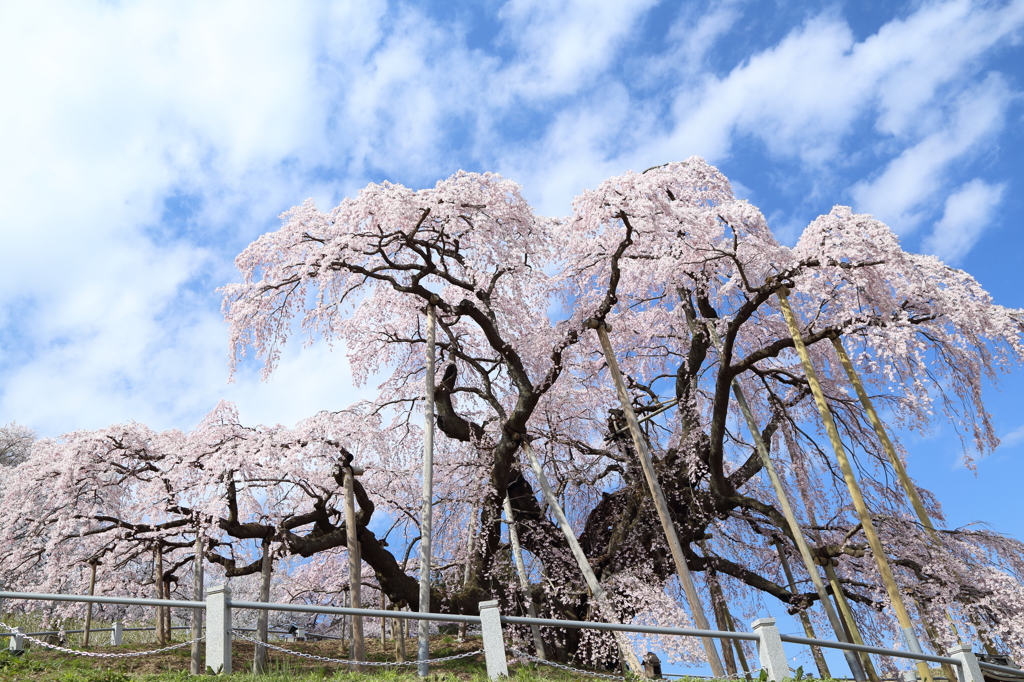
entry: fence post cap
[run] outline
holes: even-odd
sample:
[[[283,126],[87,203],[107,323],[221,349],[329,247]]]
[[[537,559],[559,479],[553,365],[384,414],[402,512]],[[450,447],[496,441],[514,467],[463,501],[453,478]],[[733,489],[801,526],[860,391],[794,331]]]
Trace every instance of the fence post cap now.
[[[499,604],[498,600],[490,600],[479,602],[478,608],[481,610],[488,608],[498,608]]]
[[[953,646],[948,649],[948,653],[952,656],[959,653],[972,653],[972,646],[969,644],[958,644]]]
[[[776,620],[770,617],[758,619],[752,623],[752,627],[755,631],[760,628],[765,627],[775,626]]]
[[[231,591],[228,584],[220,584],[218,585],[213,585],[207,589],[207,595],[224,593],[225,594],[230,595]]]

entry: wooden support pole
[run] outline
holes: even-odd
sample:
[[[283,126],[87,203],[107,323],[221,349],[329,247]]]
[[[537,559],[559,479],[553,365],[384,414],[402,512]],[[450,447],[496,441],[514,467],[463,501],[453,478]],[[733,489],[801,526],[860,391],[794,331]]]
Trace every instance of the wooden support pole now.
[[[706,573],[706,579],[712,602],[712,608],[718,630],[727,630],[727,624],[730,619],[728,607],[715,570],[710,567]],[[723,638],[720,642],[723,660],[728,676],[732,678],[736,677],[738,673],[730,641]],[[707,550],[701,542],[702,549],[707,556]]]
[[[159,600],[164,599],[163,588],[163,565],[161,548],[158,542],[154,552],[154,582],[156,597]],[[163,615],[163,607],[158,606],[156,609],[156,628],[155,632],[159,646],[165,646],[167,643],[165,629],[164,631],[165,623]]]
[[[472,566],[475,550],[475,545],[478,533],[478,524],[480,516],[478,510],[474,508],[470,511],[472,522],[469,537],[469,541],[463,571],[463,591],[469,587],[472,574]],[[458,642],[464,642],[468,631],[468,623],[465,622],[458,625]]]
[[[699,629],[711,629],[686,562],[684,553],[662,489],[658,480],[646,442],[632,407],[632,402],[624,382],[608,336],[607,325],[601,321],[593,320],[594,324],[624,413],[643,472],[668,543],[681,585],[688,601],[696,624]],[[726,675],[712,638],[702,638],[701,641],[714,676],[720,678]]]
[[[829,601],[827,590],[822,580],[787,494],[764,442],[760,429],[746,400],[745,395],[738,381],[734,379],[732,383],[733,392],[755,444],[756,449],[778,499],[792,537],[835,635],[839,642],[849,643],[838,615]],[[867,679],[858,657],[854,652],[844,650],[844,656],[855,680],[862,682]],[[710,337],[720,356],[724,351],[713,322],[709,320],[706,325]]]
[[[93,605],[90,601],[87,605],[87,609],[84,630],[84,641],[83,646],[88,647],[90,643],[90,635],[92,619],[92,609]],[[98,561],[94,559],[89,562],[91,570],[89,586],[89,595],[94,596],[96,576]]]
[[[203,608],[193,608],[192,612],[191,635],[192,641],[190,671],[192,675],[202,675],[205,671],[202,659],[202,642],[198,641],[202,634],[202,624],[204,616]],[[193,571],[193,601],[204,601],[204,558],[203,537],[197,525],[194,550]]]
[[[424,446],[420,535],[419,604],[419,612],[430,613],[431,550],[432,518],[432,490],[435,393],[435,362],[436,308],[433,302],[427,305],[426,338],[426,395],[424,409]],[[418,621],[418,675],[425,678],[429,673],[429,621]]]
[[[913,625],[895,580],[865,501],[847,456],[837,428],[804,343],[796,317],[788,301],[788,293],[783,286],[776,293],[817,407],[824,425],[879,571],[883,583],[903,633],[908,649],[914,653],[923,653],[915,633]],[[927,663],[919,660],[917,667],[923,681],[933,682]]]
[[[607,622],[618,622],[616,614],[608,599],[576,537],[572,528],[547,480],[536,454],[527,440],[520,441],[534,473],[537,478],[549,508],[556,520],[582,573],[599,612]],[[623,633],[615,631],[613,635],[620,651],[620,655],[634,675],[643,676],[643,668],[630,643]]]
[[[382,651],[386,648],[387,634],[386,630],[387,626],[387,617],[380,617],[380,642]],[[382,588],[380,592],[380,610],[383,611],[387,610],[387,599],[386,594]]]
[[[263,675],[266,671],[268,649],[265,645],[268,640],[269,611],[262,610],[257,613],[256,638],[261,643],[254,646],[253,675]],[[262,551],[259,602],[269,603],[272,572],[272,538],[268,537],[263,539],[261,546]]]
[[[405,619],[395,618],[393,624],[394,639],[396,647],[396,658],[397,662],[406,662],[405,639]],[[395,610],[401,610],[397,605]]]
[[[361,548],[358,536],[358,527],[354,499],[354,470],[351,465],[344,468],[344,509],[346,532],[349,576],[349,589],[351,608],[361,609]],[[352,620],[352,631],[351,660],[360,662],[365,660],[365,646],[362,616],[353,615]],[[364,666],[351,665],[352,672],[362,672]]]
[[[784,545],[781,540],[776,540],[775,545],[790,591],[795,595],[797,589],[791,568],[785,553]],[[820,647],[812,646],[811,651],[821,679],[831,679],[832,677]],[[798,615],[807,638],[813,639],[817,638],[811,622],[805,610],[799,610]]]
[[[921,524],[926,530],[935,547],[941,547],[941,541],[931,519],[924,506],[917,489],[910,477],[870,399],[862,382],[839,337],[834,335],[832,343],[840,362],[853,386],[884,451],[903,488],[910,503]],[[944,650],[939,648],[933,624],[927,621],[923,610],[919,608],[925,629],[938,654]],[[946,613],[957,641],[961,643],[959,633],[947,609]],[[956,679],[951,667],[945,663],[942,668],[949,679]]]
[[[854,614],[846,598],[834,569],[832,560],[828,559],[824,565],[832,590],[833,596],[845,622],[848,631],[854,643],[860,645],[865,644],[860,633]],[[860,657],[870,682],[881,682],[879,677],[868,654],[861,651]]]
[[[538,618],[537,612],[533,599],[519,541],[515,518],[509,497],[506,496],[503,503],[504,510],[508,526],[509,537],[517,573],[527,606],[528,616],[532,618]],[[546,653],[538,624],[532,624],[531,630],[537,657],[546,660]]]

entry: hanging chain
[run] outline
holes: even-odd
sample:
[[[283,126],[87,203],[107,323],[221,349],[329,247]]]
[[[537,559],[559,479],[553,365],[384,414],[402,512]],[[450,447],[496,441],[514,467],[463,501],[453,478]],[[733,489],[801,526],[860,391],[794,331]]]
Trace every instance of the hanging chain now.
[[[541,664],[580,674],[584,674],[602,678],[618,680],[625,680],[626,678],[618,675],[604,674],[575,668],[540,658],[519,650],[509,645],[509,649],[516,655],[521,658],[527,659]]]
[[[285,653],[313,660],[325,662],[358,665],[393,667],[398,666],[410,666],[417,665],[421,661],[393,662],[355,661],[348,659],[339,659],[315,655],[288,649],[271,644],[260,642],[238,630],[232,632],[239,637],[252,643]],[[474,656],[483,652],[482,648],[446,657],[429,659],[429,663],[439,663]]]
[[[200,641],[205,638],[205,636],[156,650],[151,651],[114,654],[82,651],[51,644],[26,634],[20,634],[21,637],[41,646],[68,653],[83,656],[97,658],[122,658],[137,657],[156,654],[188,646],[195,642]],[[15,635],[14,628],[0,621],[0,626],[10,631],[13,637]]]

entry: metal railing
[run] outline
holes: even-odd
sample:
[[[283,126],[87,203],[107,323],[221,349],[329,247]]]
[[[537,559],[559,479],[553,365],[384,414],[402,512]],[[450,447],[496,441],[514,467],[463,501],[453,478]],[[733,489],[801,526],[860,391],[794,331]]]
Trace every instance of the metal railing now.
[[[223,585],[210,588],[205,602],[96,596],[0,592],[0,599],[61,601],[197,609],[204,609],[206,618],[206,666],[229,673],[231,669],[231,632],[241,629],[232,627],[232,609],[359,616],[435,622],[481,624],[488,675],[493,679],[508,673],[502,625],[536,625],[544,627],[600,630],[632,633],[751,641],[756,643],[761,667],[767,671],[769,680],[780,682],[791,675],[782,643],[786,643],[843,650],[958,666],[960,682],[984,682],[983,670],[1024,681],[1024,670],[979,661],[967,645],[950,649],[951,656],[942,656],[781,634],[771,618],[757,620],[752,625],[753,632],[737,632],[522,617],[500,615],[496,602],[480,602],[480,616],[366,609],[298,604],[269,603],[231,600],[229,589]],[[91,630],[95,632],[113,630],[108,628]],[[9,636],[23,633],[0,633]]]

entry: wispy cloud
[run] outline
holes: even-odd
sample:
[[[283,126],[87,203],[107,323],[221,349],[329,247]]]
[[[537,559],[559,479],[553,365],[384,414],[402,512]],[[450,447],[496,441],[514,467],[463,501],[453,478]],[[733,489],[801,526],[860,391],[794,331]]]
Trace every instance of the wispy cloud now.
[[[269,386],[245,375],[226,388],[226,346],[214,288],[235,277],[230,258],[252,239],[275,226],[274,215],[312,195],[326,208],[371,180],[391,179],[422,186],[461,168],[502,171],[519,181],[542,212],[564,214],[573,195],[612,174],[702,153],[718,164],[743,156],[755,144],[772,159],[800,164],[796,185],[814,187],[822,176],[839,173],[857,203],[907,230],[934,219],[929,248],[955,261],[984,237],[981,226],[997,219],[1004,193],[1002,179],[952,173],[1000,139],[1017,92],[987,59],[1024,25],[1024,1],[995,5],[964,1],[923,3],[861,41],[837,11],[807,14],[771,44],[737,51],[736,34],[760,19],[753,4],[726,1],[676,12],[651,0],[620,3],[513,0],[486,10],[497,27],[494,45],[468,46],[467,25],[409,4],[379,1],[281,6],[250,2],[150,4],[5,4],[0,9],[0,84],[6,97],[0,112],[0,228],[3,238],[0,303],[0,422],[17,419],[48,433],[133,418],[186,428],[222,397],[237,398],[256,420],[285,421],[353,399],[342,354],[319,346],[287,357]],[[986,207],[987,215],[964,216],[970,205]],[[790,226],[793,213],[782,210],[778,220]]]

